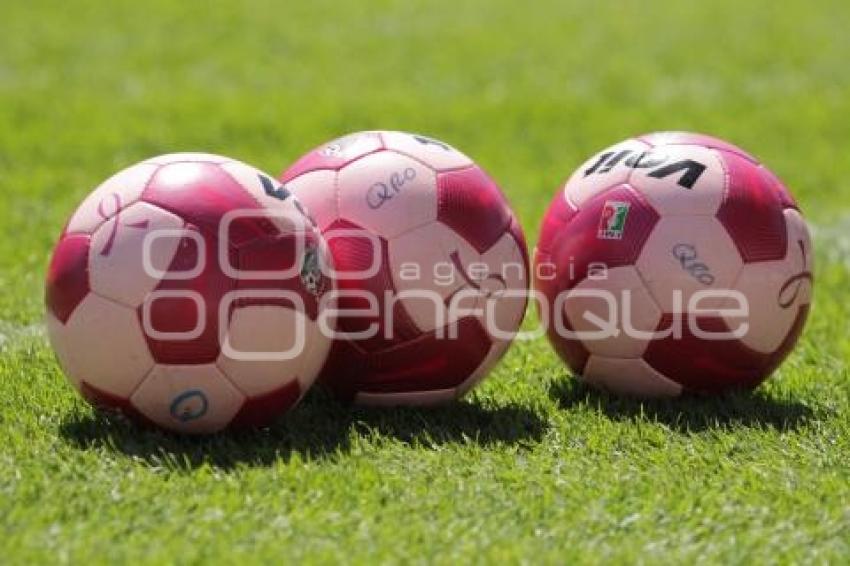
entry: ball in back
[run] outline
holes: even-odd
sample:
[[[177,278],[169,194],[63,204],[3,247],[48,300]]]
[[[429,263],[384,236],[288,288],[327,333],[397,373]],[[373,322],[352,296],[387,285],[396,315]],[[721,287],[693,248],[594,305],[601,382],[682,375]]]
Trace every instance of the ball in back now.
[[[209,433],[228,427],[264,425],[296,403],[316,377],[330,348],[330,338],[318,330],[317,315],[320,294],[331,287],[331,282],[316,270],[316,258],[328,255],[322,239],[297,202],[277,181],[252,167],[225,157],[203,154],[173,154],[153,158],[117,173],[92,192],[72,215],[55,248],[47,276],[46,295],[49,337],[68,378],[91,403],[165,428],[188,433]]]
[[[470,158],[443,142],[415,134],[379,131],[350,134],[309,152],[281,175],[280,180],[304,202],[326,237],[338,272],[337,278],[341,296],[339,326],[347,337],[336,340],[320,381],[344,399],[366,404],[432,404],[451,400],[465,393],[487,374],[505,352],[524,315],[528,282],[528,258],[520,226],[499,188]]]
[[[778,367],[797,341],[809,310],[812,280],[812,250],[808,229],[797,204],[778,178],[749,154],[731,144],[704,135],[670,132],[632,138],[599,152],[577,169],[555,197],[544,220],[534,259],[535,287],[541,292],[540,313],[549,319],[548,338],[572,371],[587,382],[612,391],[645,396],[676,396],[683,391],[710,392],[755,387]]]

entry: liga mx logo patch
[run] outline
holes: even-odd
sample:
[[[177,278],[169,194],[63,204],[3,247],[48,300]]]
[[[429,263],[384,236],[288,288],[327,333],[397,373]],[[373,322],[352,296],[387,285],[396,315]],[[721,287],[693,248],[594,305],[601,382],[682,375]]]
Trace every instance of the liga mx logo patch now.
[[[628,215],[630,207],[630,203],[621,201],[606,201],[603,208],[597,234],[597,239],[602,239],[617,240],[622,239],[625,225]]]

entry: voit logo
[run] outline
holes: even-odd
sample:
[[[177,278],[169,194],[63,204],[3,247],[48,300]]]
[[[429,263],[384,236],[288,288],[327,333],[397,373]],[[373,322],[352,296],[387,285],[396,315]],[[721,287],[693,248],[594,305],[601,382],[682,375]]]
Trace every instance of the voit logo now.
[[[626,222],[630,207],[629,202],[617,201],[606,201],[601,214],[597,235],[597,239],[622,239]]]

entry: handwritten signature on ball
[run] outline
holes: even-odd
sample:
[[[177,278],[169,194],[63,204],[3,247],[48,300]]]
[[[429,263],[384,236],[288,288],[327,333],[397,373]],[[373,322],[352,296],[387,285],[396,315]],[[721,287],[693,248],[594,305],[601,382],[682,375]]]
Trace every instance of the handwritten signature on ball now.
[[[402,188],[407,185],[415,179],[417,174],[415,169],[408,167],[403,170],[392,173],[386,181],[377,182],[371,185],[366,194],[366,201],[368,206],[374,210],[378,209],[401,193]]]

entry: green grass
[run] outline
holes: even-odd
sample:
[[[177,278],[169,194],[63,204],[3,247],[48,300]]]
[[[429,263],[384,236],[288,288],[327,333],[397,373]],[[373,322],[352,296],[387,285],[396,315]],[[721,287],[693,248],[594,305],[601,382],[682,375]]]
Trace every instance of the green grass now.
[[[840,562],[850,555],[850,403],[847,290],[850,286],[850,33],[850,8],[845,1],[659,3],[402,1],[281,3],[256,1],[194,5],[188,2],[29,2],[6,2],[0,9],[0,563],[202,562],[313,560],[596,562]],[[43,279],[48,254],[65,219],[88,190],[113,171],[154,154],[186,149],[226,153],[276,173],[308,148],[344,132],[369,128],[417,130],[449,141],[469,153],[503,184],[533,243],[543,210],[560,180],[593,151],[629,135],[660,129],[696,129],[731,139],[760,156],[792,187],[816,229],[817,283],[815,307],[801,345],[772,379],[753,394],[644,404],[599,395],[574,383],[544,340],[518,345],[471,398],[441,410],[350,411],[315,393],[274,429],[244,435],[184,440],[97,417],[65,383],[41,331]]]

